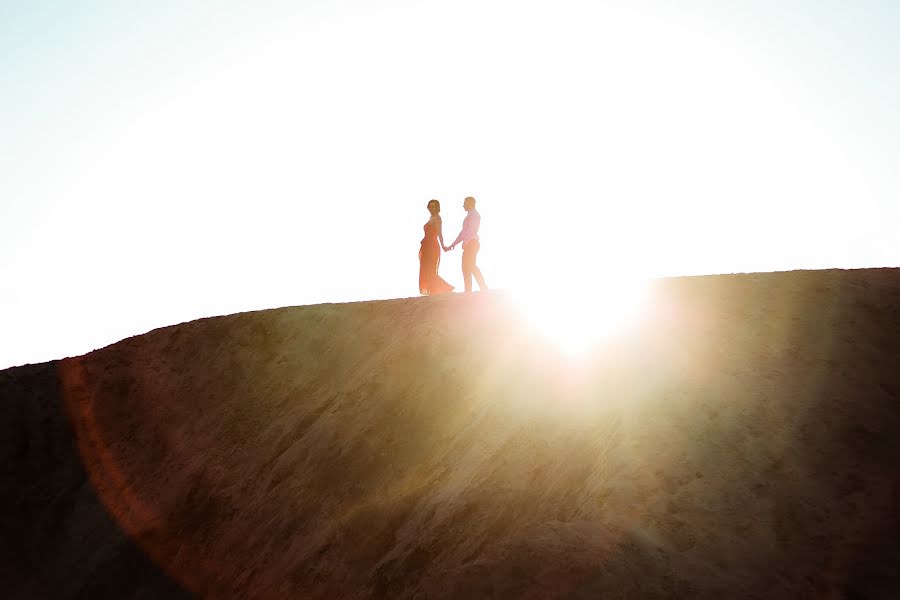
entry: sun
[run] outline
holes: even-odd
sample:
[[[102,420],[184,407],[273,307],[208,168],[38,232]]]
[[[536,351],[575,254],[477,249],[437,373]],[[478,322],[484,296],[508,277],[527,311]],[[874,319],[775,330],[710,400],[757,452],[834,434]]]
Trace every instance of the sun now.
[[[649,291],[648,280],[619,278],[607,280],[593,289],[573,291],[549,288],[521,290],[513,294],[514,303],[527,325],[536,333],[554,344],[570,356],[581,356],[604,340],[637,322],[646,305]]]

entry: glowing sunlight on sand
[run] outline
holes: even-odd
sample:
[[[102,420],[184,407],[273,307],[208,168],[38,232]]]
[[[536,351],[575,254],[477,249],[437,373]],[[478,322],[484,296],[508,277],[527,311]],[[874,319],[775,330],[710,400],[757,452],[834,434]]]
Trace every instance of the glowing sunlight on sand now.
[[[513,299],[523,317],[536,333],[545,337],[571,356],[584,354],[604,339],[621,331],[638,320],[647,302],[649,284],[646,280],[630,279],[611,279],[593,289],[585,290],[567,290],[556,287],[550,287],[539,290],[523,290],[514,294]]]

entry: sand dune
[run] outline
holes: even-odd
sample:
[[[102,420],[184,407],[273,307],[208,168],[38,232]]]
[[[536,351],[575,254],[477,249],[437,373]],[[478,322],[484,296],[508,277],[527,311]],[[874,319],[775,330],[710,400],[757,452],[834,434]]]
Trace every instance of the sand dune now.
[[[529,331],[501,293],[286,308],[206,319],[150,332],[80,357],[0,371],[1,588],[6,598],[171,598],[193,594],[214,598],[897,598],[900,586],[900,269],[753,274],[659,280],[644,319],[579,360],[569,359]]]

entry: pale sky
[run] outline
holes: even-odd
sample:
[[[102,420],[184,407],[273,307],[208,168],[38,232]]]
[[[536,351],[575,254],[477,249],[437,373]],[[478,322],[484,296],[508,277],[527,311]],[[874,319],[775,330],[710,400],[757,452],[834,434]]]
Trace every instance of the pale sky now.
[[[212,315],[298,304],[416,296],[418,276],[417,252],[429,198],[441,199],[446,238],[460,231],[463,197],[475,195],[482,218],[480,265],[491,286],[515,291],[540,286],[558,296],[599,293],[612,272],[650,276],[900,265],[900,3],[895,0],[567,1],[256,1],[0,0],[0,368],[79,354],[158,327]],[[444,255],[440,273],[461,290],[460,251]]]

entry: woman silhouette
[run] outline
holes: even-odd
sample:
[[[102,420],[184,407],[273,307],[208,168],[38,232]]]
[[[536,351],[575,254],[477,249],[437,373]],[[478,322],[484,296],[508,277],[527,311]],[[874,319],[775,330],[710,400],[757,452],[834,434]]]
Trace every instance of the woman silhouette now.
[[[450,292],[455,288],[441,278],[438,274],[441,253],[441,249],[447,249],[444,243],[442,232],[442,223],[440,215],[440,202],[436,200],[431,200],[426,204],[431,216],[424,226],[424,238],[421,243],[419,254],[420,267],[419,280],[419,287],[421,295],[432,295]]]

